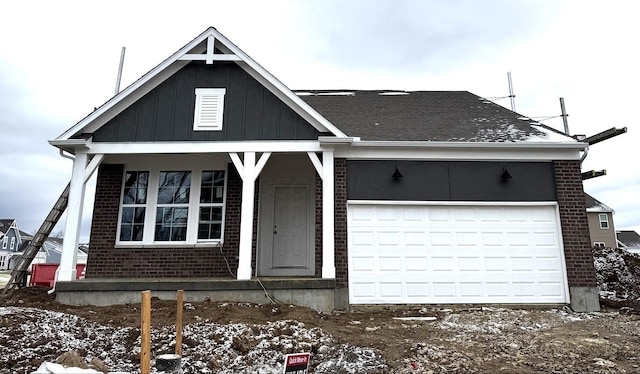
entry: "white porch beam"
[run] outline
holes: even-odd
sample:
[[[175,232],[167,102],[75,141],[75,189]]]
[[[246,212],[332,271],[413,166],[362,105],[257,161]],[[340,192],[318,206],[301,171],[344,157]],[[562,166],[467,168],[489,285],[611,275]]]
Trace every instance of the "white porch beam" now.
[[[255,156],[255,152],[244,152],[244,162],[241,175],[243,180],[242,189],[241,214],[238,264],[237,275],[237,280],[250,280],[252,275],[251,261],[253,230],[254,199],[255,189],[255,180],[257,176],[256,171]],[[232,155],[232,160],[235,158]]]
[[[271,153],[267,152],[262,154],[258,162],[256,163],[254,175],[254,182],[260,174],[266,163],[270,157]]]
[[[101,163],[104,158],[104,154],[97,154],[95,155],[94,155],[89,163],[86,168],[85,171],[84,183],[86,183],[91,177]]]
[[[63,245],[59,269],[56,272],[56,281],[71,281],[76,279],[76,257],[78,248],[86,183],[87,157],[87,153],[76,152],[75,158],[73,162],[72,174],[69,193]]]
[[[211,142],[207,141],[195,142],[175,141],[177,142],[157,142],[121,143],[93,142],[87,145],[89,154],[134,154],[157,153],[164,154],[187,153],[227,153],[258,152],[319,152],[323,151],[317,141],[255,141]],[[50,144],[63,149],[68,147],[66,141],[62,142],[51,141]],[[75,143],[70,145],[76,147]]]
[[[206,54],[186,54],[182,56],[177,60],[185,60],[189,61],[192,60],[207,61],[211,58],[211,61],[243,61],[240,57],[234,54],[214,54],[210,57]]]
[[[335,267],[334,218],[334,154],[332,150],[323,152],[322,172],[321,176],[323,189],[322,200],[322,224],[323,228],[322,233],[322,242],[323,252],[322,257],[323,261],[322,270],[322,278],[327,278],[334,279],[336,274]]]
[[[244,181],[244,169],[242,161],[237,153],[233,152],[232,153],[228,153],[242,180],[243,179]]]
[[[323,166],[316,153],[314,152],[307,152],[307,154],[315,169],[318,174],[322,179],[323,177]]]

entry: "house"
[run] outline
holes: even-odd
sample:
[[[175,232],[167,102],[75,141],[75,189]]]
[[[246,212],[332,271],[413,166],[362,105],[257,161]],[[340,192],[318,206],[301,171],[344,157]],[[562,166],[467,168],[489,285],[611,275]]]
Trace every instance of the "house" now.
[[[61,258],[63,242],[63,238],[53,237],[47,237],[32,262],[32,264],[59,264]],[[76,262],[82,264],[86,264],[88,250],[87,246],[79,245],[79,249],[77,252]],[[23,252],[27,246],[33,239],[33,235],[22,231],[19,232],[23,243],[18,252]]]
[[[208,29],[50,143],[74,159],[61,264],[57,274],[56,297],[61,303],[102,305],[140,301],[140,291],[149,289],[159,298],[173,298],[177,289],[183,289],[191,300],[225,299],[260,302],[275,300],[327,310],[374,304],[570,304],[574,310],[598,310],[599,304],[581,177],[581,161],[587,145],[468,92],[340,91],[292,91],[214,28]],[[86,180],[98,171],[86,279],[75,282],[75,261]]]
[[[15,261],[15,255],[22,243],[19,230],[15,219],[0,219],[0,271],[9,270],[12,268]]]
[[[585,192],[585,197],[587,216],[589,224],[589,229],[591,241],[593,247],[608,248],[613,248],[617,247],[617,243],[616,232],[614,226],[613,218],[614,210],[608,206],[586,193]]]
[[[630,252],[640,254],[640,235],[636,231],[632,230],[621,230],[616,232],[618,247],[622,248]]]
[[[13,270],[17,264],[23,253],[33,238],[33,235],[20,230],[16,220],[12,219],[0,219],[0,256],[0,271]],[[39,264],[43,263],[56,264],[60,263],[62,251],[62,238],[48,237],[44,242],[33,260],[31,264]],[[80,250],[77,253],[77,257],[76,261],[81,264],[86,263],[88,250],[87,247],[80,246]]]

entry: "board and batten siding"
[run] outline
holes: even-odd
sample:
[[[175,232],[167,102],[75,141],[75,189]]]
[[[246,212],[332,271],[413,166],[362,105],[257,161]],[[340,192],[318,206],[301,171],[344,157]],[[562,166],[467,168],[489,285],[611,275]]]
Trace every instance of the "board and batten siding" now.
[[[194,61],[187,65],[108,122],[93,134],[93,142],[137,142],[160,141],[231,141],[254,140],[315,140],[321,133],[236,64],[231,62],[215,62],[211,65],[207,65],[203,62]],[[221,131],[193,131],[193,125],[196,88],[226,88],[223,118],[223,127]]]
[[[509,202],[542,201],[556,201],[556,193],[553,164],[549,162],[493,162],[471,161],[399,161],[377,160],[349,160],[347,164],[348,174],[348,200],[427,201],[505,201]],[[395,181],[393,175],[396,168],[403,177]],[[505,181],[500,177],[505,170],[512,178]]]

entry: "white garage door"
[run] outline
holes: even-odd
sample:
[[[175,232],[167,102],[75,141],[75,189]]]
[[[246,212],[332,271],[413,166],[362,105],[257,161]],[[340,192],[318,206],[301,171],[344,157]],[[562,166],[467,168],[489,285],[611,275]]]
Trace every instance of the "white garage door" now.
[[[351,304],[483,303],[568,303],[568,294],[563,254],[555,205],[520,206],[458,205],[411,205],[359,204],[351,203],[348,208],[349,295]]]

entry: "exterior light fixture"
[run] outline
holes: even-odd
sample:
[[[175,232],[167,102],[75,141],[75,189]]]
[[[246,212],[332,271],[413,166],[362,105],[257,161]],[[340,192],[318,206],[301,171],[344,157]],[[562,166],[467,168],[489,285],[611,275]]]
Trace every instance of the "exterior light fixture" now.
[[[392,179],[397,182],[398,181],[400,181],[403,177],[403,176],[398,169],[398,168],[396,165],[395,171],[392,176]]]
[[[512,177],[509,173],[504,167],[500,177],[503,182],[507,182],[508,180],[512,179]]]

